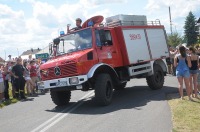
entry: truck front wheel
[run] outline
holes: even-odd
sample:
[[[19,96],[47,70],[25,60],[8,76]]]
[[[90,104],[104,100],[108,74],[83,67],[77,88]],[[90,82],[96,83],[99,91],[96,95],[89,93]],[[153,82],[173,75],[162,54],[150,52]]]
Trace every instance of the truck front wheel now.
[[[52,100],[57,106],[60,106],[68,104],[70,100],[71,96],[71,91],[59,91],[51,90],[50,93]]]
[[[101,74],[97,76],[95,83],[95,101],[100,105],[101,105],[105,106],[110,104],[112,99],[113,91],[113,85],[112,80],[109,74]]]
[[[117,90],[121,90],[125,89],[127,82],[124,82],[120,84],[115,86],[114,89]]]
[[[154,64],[154,74],[150,76],[149,76],[146,78],[148,86],[153,90],[161,89],[163,87],[164,81],[164,73],[160,65],[156,64]]]

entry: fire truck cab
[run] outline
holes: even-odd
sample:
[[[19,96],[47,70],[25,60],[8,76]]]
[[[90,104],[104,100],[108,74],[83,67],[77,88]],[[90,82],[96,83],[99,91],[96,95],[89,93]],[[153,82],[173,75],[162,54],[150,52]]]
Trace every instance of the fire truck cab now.
[[[115,90],[121,90],[125,88],[127,82],[134,78],[146,78],[149,87],[154,90],[161,89],[164,83],[164,77],[167,72],[166,58],[168,58],[169,54],[164,26],[160,24],[159,20],[147,22],[146,16],[126,15],[119,15],[106,18],[106,23],[102,25],[102,16],[98,16],[90,18],[83,25],[83,29],[65,34],[57,38],[48,46],[51,54],[50,60],[40,66],[42,81],[38,83],[39,89],[50,89],[51,98],[55,104],[59,106],[69,103],[71,96],[71,90],[81,90],[83,91],[94,90],[95,94],[95,101],[101,105],[109,105],[111,102],[114,89]],[[88,26],[87,23],[92,21],[93,25]]]

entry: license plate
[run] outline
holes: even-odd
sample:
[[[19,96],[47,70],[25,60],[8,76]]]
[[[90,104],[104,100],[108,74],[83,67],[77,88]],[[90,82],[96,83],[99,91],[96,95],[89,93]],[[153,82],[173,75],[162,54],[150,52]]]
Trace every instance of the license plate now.
[[[63,86],[67,86],[67,82],[65,81],[60,81],[62,82],[58,82],[57,81],[56,86],[61,86],[59,87]]]

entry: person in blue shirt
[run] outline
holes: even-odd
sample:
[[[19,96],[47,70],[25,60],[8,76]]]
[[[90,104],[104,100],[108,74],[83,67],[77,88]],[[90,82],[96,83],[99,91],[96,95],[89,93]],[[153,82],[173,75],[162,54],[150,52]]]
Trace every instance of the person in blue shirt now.
[[[190,97],[190,93],[191,93],[189,84],[190,80],[190,73],[189,69],[191,66],[191,60],[189,56],[187,56],[186,52],[186,48],[184,46],[180,46],[179,49],[179,55],[178,53],[175,57],[174,63],[174,67],[176,67],[176,76],[178,80],[179,86],[179,93],[181,97],[182,100],[183,98],[183,80],[185,83],[187,95],[190,101],[191,100],[192,102],[192,98]]]

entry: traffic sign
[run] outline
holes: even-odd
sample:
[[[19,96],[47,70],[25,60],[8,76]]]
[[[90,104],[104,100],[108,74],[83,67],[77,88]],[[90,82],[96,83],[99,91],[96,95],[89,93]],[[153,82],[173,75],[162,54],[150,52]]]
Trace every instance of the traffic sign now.
[[[41,54],[35,54],[36,59],[40,58],[43,59],[48,59],[49,58],[49,54],[47,53],[43,53]]]

